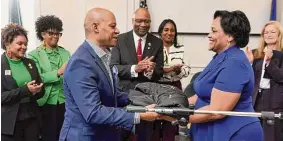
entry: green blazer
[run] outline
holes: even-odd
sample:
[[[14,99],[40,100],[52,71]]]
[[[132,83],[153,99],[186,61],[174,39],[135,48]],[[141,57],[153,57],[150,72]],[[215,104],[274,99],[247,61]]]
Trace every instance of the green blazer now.
[[[51,65],[47,55],[46,54],[44,48],[46,48],[42,45],[40,46],[28,53],[28,58],[29,58],[35,61],[37,67],[40,74],[42,80],[45,85],[45,93],[43,97],[37,101],[39,105],[40,106],[44,105],[48,99],[49,97],[49,95],[53,86],[52,83],[59,81],[63,78],[61,78],[57,76],[57,70],[52,71]],[[70,57],[70,53],[62,47],[58,46],[59,53],[61,56],[63,63],[67,62],[68,61]]]

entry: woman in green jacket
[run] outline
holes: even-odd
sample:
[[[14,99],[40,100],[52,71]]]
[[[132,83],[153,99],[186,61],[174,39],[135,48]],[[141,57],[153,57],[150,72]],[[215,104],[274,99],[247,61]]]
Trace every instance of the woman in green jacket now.
[[[48,15],[39,17],[35,24],[36,26],[36,32],[38,39],[42,41],[42,44],[34,50],[27,55],[36,62],[36,65],[39,70],[42,79],[45,84],[45,93],[43,97],[37,101],[41,108],[43,122],[42,125],[42,141],[58,141],[59,136],[62,124],[63,124],[65,109],[65,98],[63,94],[63,85],[62,76],[64,72],[67,62],[70,56],[70,54],[67,50],[57,44],[59,40],[62,35],[62,21],[57,17],[52,15]]]

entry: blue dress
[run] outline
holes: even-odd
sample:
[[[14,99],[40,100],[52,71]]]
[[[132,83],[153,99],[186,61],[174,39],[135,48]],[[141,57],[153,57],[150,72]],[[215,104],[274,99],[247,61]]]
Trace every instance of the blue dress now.
[[[237,93],[241,94],[240,98],[238,102],[234,107],[233,111],[244,112],[254,112],[252,104],[252,97],[251,97],[254,87],[254,75],[252,67],[243,51],[240,50],[238,46],[233,46],[217,55],[216,54],[208,65],[199,76],[195,79],[194,84],[194,88],[198,97],[195,105],[195,109],[198,109],[202,107],[210,104],[211,93],[213,88],[223,91]],[[261,126],[258,118],[252,117],[248,117],[228,116],[222,119],[209,122],[193,124],[191,126],[191,133],[193,141],[230,141],[234,140],[249,141],[263,141],[263,135]]]

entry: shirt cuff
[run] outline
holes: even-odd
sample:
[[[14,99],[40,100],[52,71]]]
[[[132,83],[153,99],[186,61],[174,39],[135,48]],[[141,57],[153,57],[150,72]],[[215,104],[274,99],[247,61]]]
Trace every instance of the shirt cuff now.
[[[134,118],[134,124],[139,124],[140,122],[140,114],[139,113],[135,113]]]
[[[148,78],[149,79],[151,79],[153,73],[153,69],[152,71],[146,72],[144,72],[144,76]]]
[[[265,67],[268,67],[270,63],[270,61],[268,61],[267,63],[266,61]]]
[[[131,68],[131,77],[138,77],[138,73],[134,71],[136,70],[135,69],[136,65],[132,65]]]

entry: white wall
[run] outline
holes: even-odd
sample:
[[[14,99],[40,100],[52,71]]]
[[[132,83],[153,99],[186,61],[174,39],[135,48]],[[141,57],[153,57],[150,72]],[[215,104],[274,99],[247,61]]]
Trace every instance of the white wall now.
[[[251,33],[260,33],[262,27],[269,19],[269,15],[271,7],[271,0],[178,0],[174,1],[170,0],[148,0],[148,6],[151,13],[153,19],[152,26],[154,27],[153,31],[157,31],[159,25],[164,19],[169,18],[174,20],[178,26],[178,31],[182,32],[205,33],[209,32],[210,28],[209,26],[214,13],[217,10],[229,10],[227,11],[236,10],[240,10],[244,12],[249,19],[250,23],[253,28],[251,29]],[[252,5],[256,3],[256,8],[252,8]]]
[[[185,57],[184,61],[191,66],[192,70],[190,76],[184,79],[182,79],[182,81],[183,87],[187,86],[192,76],[193,75],[197,72],[202,71],[203,69],[209,62],[212,58],[214,54],[213,52],[209,51],[208,50],[208,43],[207,36],[201,35],[182,35],[181,38],[183,38],[181,42],[185,47]],[[260,38],[258,37],[260,36],[252,36],[251,35],[249,44],[247,46],[251,49],[257,48],[258,43]]]
[[[34,10],[34,13],[29,17],[28,21],[31,27],[28,29],[30,34],[35,34],[33,29],[31,29],[37,17],[41,15],[53,14],[59,17],[63,22],[63,36],[58,43],[64,47],[72,53],[76,50],[79,45],[83,42],[84,38],[84,34],[83,23],[86,12],[90,9],[94,7],[101,7],[106,8],[114,12],[119,28],[121,33],[128,31],[132,29],[132,24],[131,19],[134,12],[139,6],[139,0],[34,0],[34,3],[29,7],[34,7],[29,10]],[[185,46],[185,62],[190,64],[192,67],[192,74],[196,72],[201,71],[207,64],[211,59],[214,53],[207,51],[208,43],[205,35],[180,35],[180,43]],[[278,18],[281,22],[283,27],[283,0],[277,0],[278,4],[277,8],[278,12]],[[249,46],[251,48],[256,48],[258,44],[259,36],[251,36]],[[29,39],[36,44],[31,46],[31,41],[29,44],[29,48],[33,48],[39,45],[39,40],[35,39]],[[8,0],[1,0],[1,10],[2,14],[7,8],[2,3],[7,3]],[[189,81],[191,76],[183,80],[183,85],[186,86]],[[227,0],[217,0],[219,1],[223,1],[219,7],[223,7],[227,4]],[[250,7],[250,11],[258,8],[253,5],[244,6],[246,7]],[[3,27],[3,21],[5,21],[5,16],[1,15],[1,27]],[[180,16],[184,17],[183,20],[189,20],[186,18],[186,14],[180,14]],[[168,2],[177,3],[181,1],[176,0],[174,1],[166,1]],[[192,6],[197,0],[192,0],[190,2]],[[241,3],[234,9],[241,9]],[[23,21],[27,21],[27,18],[23,17]],[[155,31],[158,29],[151,29],[151,31]],[[147,6],[151,9],[151,4]],[[20,0],[23,1],[31,1],[29,0]],[[270,0],[261,0],[264,1],[272,1]],[[210,24],[211,23],[207,23],[209,28]],[[215,12],[211,11],[211,15]],[[154,9],[158,11],[158,8]],[[270,13],[264,13],[268,15]],[[152,19],[153,22],[156,19]],[[260,23],[263,20],[259,20]],[[147,0],[150,1],[155,1],[153,0]],[[170,10],[175,10],[173,9],[167,9]],[[162,5],[160,3],[160,8]]]

